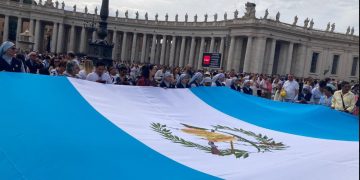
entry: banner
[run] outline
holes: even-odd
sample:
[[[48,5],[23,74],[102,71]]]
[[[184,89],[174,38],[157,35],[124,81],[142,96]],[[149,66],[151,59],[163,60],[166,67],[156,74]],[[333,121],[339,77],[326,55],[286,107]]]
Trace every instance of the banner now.
[[[0,103],[0,179],[158,179],[275,179],[341,179],[354,180],[359,178],[359,125],[356,117],[319,106],[282,103],[245,95],[224,87],[220,88],[167,89],[144,87],[106,85],[75,79],[23,74],[0,73],[1,93],[3,97]]]

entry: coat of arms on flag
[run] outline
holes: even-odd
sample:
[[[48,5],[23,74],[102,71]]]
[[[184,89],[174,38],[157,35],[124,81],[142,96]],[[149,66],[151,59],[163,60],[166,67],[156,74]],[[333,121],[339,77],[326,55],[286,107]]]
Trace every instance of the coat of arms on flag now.
[[[168,127],[169,126],[158,123],[152,123],[151,126],[152,129],[157,132],[166,139],[171,141],[182,145],[186,147],[190,147],[198,149],[215,155],[224,156],[234,155],[237,158],[247,158],[250,154],[257,153],[262,153],[269,152],[277,150],[284,150],[289,147],[281,142],[277,142],[272,138],[268,137],[265,135],[259,134],[239,128],[233,128],[225,126],[219,125],[213,126],[209,129],[193,126],[185,124],[180,124],[184,127],[180,128]],[[197,143],[187,140],[176,135],[174,133],[171,129],[177,130],[177,131],[197,137],[196,139],[200,139],[207,143],[206,145],[203,143]]]

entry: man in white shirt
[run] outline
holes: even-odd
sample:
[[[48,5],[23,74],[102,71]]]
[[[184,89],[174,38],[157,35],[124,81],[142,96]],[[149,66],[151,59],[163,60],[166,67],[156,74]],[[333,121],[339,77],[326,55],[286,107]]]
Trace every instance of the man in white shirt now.
[[[97,62],[99,63],[96,63],[96,67],[95,71],[89,74],[88,75],[86,79],[86,80],[100,83],[107,84],[112,84],[112,80],[109,74],[107,73],[105,73],[105,64],[101,62]]]
[[[286,95],[284,99],[285,102],[295,102],[297,99],[299,91],[299,86],[298,82],[295,81],[293,75],[288,75],[288,80],[284,83],[283,88],[286,92]]]

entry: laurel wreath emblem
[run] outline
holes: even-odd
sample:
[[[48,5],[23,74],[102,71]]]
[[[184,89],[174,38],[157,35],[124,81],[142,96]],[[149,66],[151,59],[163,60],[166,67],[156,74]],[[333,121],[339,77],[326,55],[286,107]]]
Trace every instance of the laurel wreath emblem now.
[[[244,130],[240,128],[232,128],[225,126],[220,125],[216,125],[211,128],[215,128],[210,131],[226,134],[235,137],[237,142],[242,142],[244,146],[250,146],[254,147],[257,151],[251,152],[247,150],[244,150],[233,148],[233,142],[231,142],[231,148],[227,149],[218,149],[219,153],[216,155],[224,156],[228,156],[233,155],[237,158],[248,158],[251,153],[262,153],[269,152],[277,150],[284,150],[289,147],[281,142],[275,142],[273,139],[261,134],[257,134],[253,132]],[[151,127],[154,131],[158,133],[164,138],[174,143],[181,144],[182,146],[195,148],[203,151],[207,153],[212,153],[212,147],[210,146],[203,145],[186,140],[173,134],[171,130],[165,125],[158,123],[152,123]],[[189,127],[194,129],[205,130],[209,131],[209,129],[200,128],[198,127],[182,124],[186,127]],[[241,136],[244,135],[251,138],[256,140],[250,140]],[[241,133],[243,135],[237,135]]]

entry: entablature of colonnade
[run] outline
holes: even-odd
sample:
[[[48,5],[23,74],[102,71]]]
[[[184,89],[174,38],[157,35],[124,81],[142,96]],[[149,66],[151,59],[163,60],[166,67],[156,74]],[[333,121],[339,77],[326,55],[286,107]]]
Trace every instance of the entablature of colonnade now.
[[[255,14],[251,17],[244,16],[239,18],[229,19],[221,21],[190,22],[167,21],[144,19],[133,19],[125,17],[108,17],[109,30],[164,35],[189,36],[213,36],[217,37],[234,36],[261,36],[288,41],[301,42],[327,42],[343,44],[349,44],[352,46],[359,46],[359,36],[352,35],[333,32],[328,30],[324,31],[292,24],[283,23],[278,20],[266,19],[256,19]],[[53,5],[31,5],[8,0],[2,0],[0,3],[0,13],[2,14],[30,19],[38,19],[44,21],[61,23],[83,27],[85,22],[91,22],[94,18],[96,22],[100,19],[99,15],[89,14],[76,11],[76,7],[71,11],[64,10],[59,3],[57,8]]]

